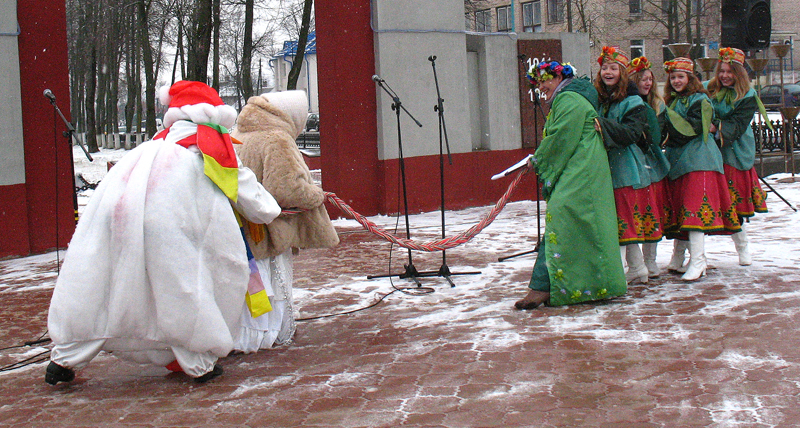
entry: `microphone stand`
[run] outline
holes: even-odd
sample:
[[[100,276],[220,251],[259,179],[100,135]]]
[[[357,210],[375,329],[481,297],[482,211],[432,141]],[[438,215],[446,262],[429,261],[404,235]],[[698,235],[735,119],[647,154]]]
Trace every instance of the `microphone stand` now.
[[[437,105],[434,106],[434,111],[438,112],[439,126],[439,145],[440,153],[439,164],[440,168],[441,220],[442,228],[441,232],[443,240],[446,236],[445,225],[445,195],[444,172],[444,164],[443,141],[447,149],[448,162],[452,166],[452,160],[447,133],[444,115],[444,100],[441,96],[435,62],[437,56],[430,56],[428,59],[432,65],[437,95]],[[452,287],[456,287],[451,278],[454,275],[465,275],[480,274],[481,271],[456,273],[451,272],[446,261],[446,251],[442,250],[442,264],[438,271],[419,272],[418,275],[422,277],[437,276],[444,277]]]
[[[502,262],[509,259],[524,255],[535,253],[539,251],[541,239],[541,228],[540,185],[538,182],[538,176],[537,174],[536,193],[537,219],[537,241],[535,247],[531,250],[526,251],[498,258],[498,262]],[[539,137],[538,118],[540,114],[545,118],[538,94],[534,91],[533,103],[534,105],[534,140],[535,146],[538,150],[539,142]],[[522,62],[525,58],[524,55],[520,55],[518,59]]]
[[[75,139],[89,161],[92,163],[93,159],[79,138],[75,137],[75,129],[69,121],[65,117],[57,105],[55,96],[51,93],[45,95],[53,106],[55,110],[62,120],[68,129],[61,134],[68,139],[71,146],[72,140],[74,137]]]
[[[398,139],[399,157],[399,164],[401,176],[403,193],[404,212],[406,231],[406,237],[410,240],[410,229],[408,209],[408,202],[404,159],[402,145],[402,140],[400,114],[401,109],[420,127],[423,125],[403,106],[399,97],[384,80],[374,75],[373,80],[377,83],[379,87],[391,97],[393,101],[391,105],[392,110],[396,112],[396,119]],[[408,249],[408,264],[404,265],[405,271],[401,274],[372,275],[368,275],[367,279],[397,276],[402,279],[409,278],[417,284],[418,287],[422,286],[418,279],[420,275],[413,264],[411,249]]]
[[[49,101],[58,115],[66,126],[67,130],[62,132],[62,135],[68,140],[70,147],[70,162],[73,185],[73,199],[75,222],[78,223],[78,205],[77,192],[75,191],[74,180],[75,175],[74,172],[74,161],[71,148],[72,144],[72,139],[75,138],[88,160],[92,163],[93,159],[81,142],[75,135],[75,130],[71,123],[67,120],[57,105],[56,98],[49,89],[44,91],[44,95]]]

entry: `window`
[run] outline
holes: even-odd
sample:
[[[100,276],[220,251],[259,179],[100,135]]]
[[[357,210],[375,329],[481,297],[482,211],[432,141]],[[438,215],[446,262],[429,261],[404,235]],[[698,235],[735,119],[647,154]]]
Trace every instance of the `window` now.
[[[481,11],[475,11],[476,27],[476,31],[481,32],[486,32],[491,31],[491,15],[490,10],[485,10]]]
[[[548,22],[553,23],[558,22],[562,22],[564,19],[564,0],[548,0]]]
[[[641,14],[642,10],[641,9],[641,0],[629,0],[629,13],[632,14]]]
[[[510,12],[510,7],[506,6],[502,7],[498,7],[496,10],[497,16],[497,30],[501,32],[507,32],[511,30],[512,24],[512,20]]]
[[[542,32],[541,17],[541,1],[539,0],[522,4],[523,14],[523,32]]]
[[[630,41],[630,57],[631,59],[643,56],[645,56],[645,51],[644,40],[640,39],[635,39]]]

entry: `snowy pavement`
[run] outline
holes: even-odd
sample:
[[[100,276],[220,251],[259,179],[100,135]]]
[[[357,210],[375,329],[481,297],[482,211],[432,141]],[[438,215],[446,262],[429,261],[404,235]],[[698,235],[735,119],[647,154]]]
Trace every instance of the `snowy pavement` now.
[[[334,249],[302,251],[295,259],[295,307],[301,319],[361,309],[392,292],[374,307],[344,315],[301,321],[293,344],[253,354],[223,358],[224,375],[202,386],[161,368],[141,367],[102,354],[78,374],[74,383],[53,387],[43,382],[44,362],[0,373],[0,426],[134,426],[138,427],[205,426],[386,427],[397,426],[490,427],[563,427],[567,426],[630,427],[779,427],[800,425],[800,347],[796,338],[800,319],[800,272],[797,268],[800,216],[770,192],[768,214],[757,215],[749,225],[754,266],[740,267],[733,244],[728,237],[708,237],[706,247],[710,267],[707,277],[689,284],[666,272],[646,285],[633,285],[625,296],[607,302],[523,311],[513,309],[513,302],[524,295],[535,256],[520,256],[500,263],[497,258],[533,249],[536,238],[536,202],[511,202],[492,225],[467,244],[446,252],[451,272],[481,271],[478,275],[453,275],[454,288],[441,278],[422,278],[429,294],[395,292],[393,286],[411,286],[410,281],[393,278],[366,279],[367,275],[401,272],[409,253],[367,234],[352,220],[334,221],[343,242]],[[45,334],[48,303],[56,277],[56,252],[0,262],[0,348],[35,340]],[[411,216],[412,238],[426,241],[441,236],[439,212]],[[489,206],[447,213],[448,235],[456,234],[480,220]],[[0,366],[48,351],[45,343],[0,351]],[[800,183],[787,182],[785,175],[770,177],[770,184],[796,206],[800,203]],[[439,270],[442,253],[412,254],[417,270]],[[405,231],[402,218],[377,216],[370,219],[387,228]],[[662,242],[657,260],[663,268],[669,260],[671,244]],[[529,177],[520,185],[532,185]]]

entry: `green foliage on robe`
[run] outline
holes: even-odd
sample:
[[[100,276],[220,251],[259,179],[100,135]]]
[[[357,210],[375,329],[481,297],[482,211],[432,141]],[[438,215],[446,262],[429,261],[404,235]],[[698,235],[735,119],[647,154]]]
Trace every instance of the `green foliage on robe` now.
[[[545,234],[541,238],[546,241],[544,255],[550,281],[550,305],[555,306],[609,298],[626,293],[626,283],[619,253],[617,223],[612,184],[607,155],[600,135],[595,131],[594,124],[597,114],[591,102],[594,89],[587,80],[575,79],[555,96],[545,126],[545,136],[535,154],[537,172],[542,183],[547,203]]]

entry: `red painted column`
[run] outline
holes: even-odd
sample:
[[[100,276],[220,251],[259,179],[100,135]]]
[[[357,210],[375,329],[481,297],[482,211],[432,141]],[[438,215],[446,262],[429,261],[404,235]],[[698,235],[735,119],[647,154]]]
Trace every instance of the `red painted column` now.
[[[50,89],[57,98],[58,105],[66,117],[70,118],[69,76],[67,47],[65,2],[48,0],[18,0],[17,5],[17,17],[21,31],[19,42],[23,130],[26,177],[25,187],[26,193],[29,247],[31,252],[41,252],[57,247],[66,247],[75,229],[74,219],[73,188],[71,146],[62,134],[66,127],[43,94],[44,89]]]
[[[30,253],[28,222],[25,184],[16,184],[12,185],[0,186],[0,223],[2,225],[2,233],[0,236],[0,259],[10,256],[22,255],[26,255]]]
[[[320,122],[320,139],[323,188],[336,194],[363,215],[376,215],[380,208],[380,195],[384,192],[380,187],[381,166],[378,157],[375,83],[370,79],[375,71],[374,44],[373,33],[370,27],[370,0],[343,0],[339,1],[319,1],[315,3],[316,17]],[[331,210],[334,217],[339,214]]]

